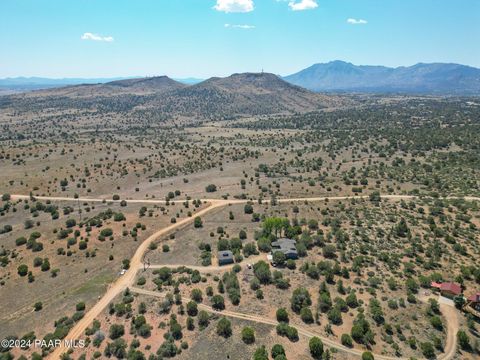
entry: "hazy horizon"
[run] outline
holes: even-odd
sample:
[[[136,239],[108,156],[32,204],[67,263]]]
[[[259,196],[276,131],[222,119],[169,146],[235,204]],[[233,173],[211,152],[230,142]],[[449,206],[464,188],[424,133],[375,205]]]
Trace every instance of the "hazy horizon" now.
[[[229,74],[220,76],[221,75],[213,75],[205,78],[199,77],[195,75],[182,77],[175,77],[165,73],[152,74],[146,75],[127,75],[125,76],[121,75],[108,77],[104,76],[94,77],[81,77],[77,76],[67,77],[48,77],[32,75],[34,76],[24,76],[22,75],[6,77],[0,77],[0,80],[31,79],[65,80],[107,80],[111,81],[123,79],[136,78],[144,78],[166,76],[175,80],[193,80],[202,81],[212,77],[227,77],[240,72],[234,72]],[[422,61],[412,64],[393,66],[388,66],[381,64],[357,64],[344,60],[338,59],[320,63],[320,62],[313,63],[295,71],[293,73],[285,74],[274,74],[281,77],[285,77],[292,74],[308,68],[315,65],[336,62],[338,61],[352,64],[355,66],[375,66],[393,68],[406,68],[421,64],[453,64],[466,66],[479,69],[480,67],[467,64],[440,62],[441,61],[429,62],[422,62]],[[243,73],[258,73],[262,72],[269,73],[266,71],[259,70],[261,71],[246,71]]]

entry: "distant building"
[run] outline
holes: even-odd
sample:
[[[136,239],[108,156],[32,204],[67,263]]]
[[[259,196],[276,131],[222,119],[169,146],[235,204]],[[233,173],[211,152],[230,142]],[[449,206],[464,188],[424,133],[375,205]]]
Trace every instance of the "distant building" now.
[[[475,310],[480,312],[480,293],[476,293],[478,294],[471,295],[471,296],[467,298],[467,305],[474,309]]]
[[[228,250],[224,251],[219,251],[218,254],[218,261],[219,265],[225,265],[234,263],[234,257],[232,252]]]
[[[453,282],[440,283],[432,282],[430,287],[436,288],[440,290],[442,296],[449,298],[452,298],[461,294],[462,294],[462,289],[460,284]]]
[[[297,259],[298,257],[298,253],[296,249],[296,241],[292,239],[285,238],[281,238],[271,243],[272,249],[272,254],[276,252],[277,251],[279,251],[285,254],[286,259]]]
[[[446,283],[442,283],[440,289],[442,295],[449,298],[452,298],[461,294],[462,293],[462,289],[460,284],[452,282],[448,282]]]

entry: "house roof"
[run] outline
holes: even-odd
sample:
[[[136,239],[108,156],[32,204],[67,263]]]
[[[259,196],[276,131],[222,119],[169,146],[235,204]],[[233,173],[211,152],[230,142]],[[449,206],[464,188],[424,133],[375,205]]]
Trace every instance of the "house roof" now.
[[[456,295],[458,295],[462,293],[462,289],[460,285],[460,284],[452,282],[448,282],[446,283],[442,283],[441,286],[440,290],[443,291],[447,291],[452,293]]]
[[[286,256],[291,255],[299,256],[298,255],[298,253],[296,249],[296,240],[287,238],[281,238],[271,243],[272,247],[272,251],[271,252],[272,254],[278,251],[279,251],[286,255]]]
[[[277,240],[271,243],[271,244],[273,247],[290,248],[295,248],[296,242],[295,240],[286,238],[281,238]]]
[[[433,282],[431,283],[431,287],[432,287],[436,288],[441,289],[442,284],[441,283]]]
[[[226,250],[224,251],[219,251],[218,254],[218,258],[221,259],[226,259],[233,258],[233,254],[230,250]]]
[[[467,300],[471,302],[480,302],[480,293],[476,293],[478,294],[474,294],[469,297],[468,298]]]

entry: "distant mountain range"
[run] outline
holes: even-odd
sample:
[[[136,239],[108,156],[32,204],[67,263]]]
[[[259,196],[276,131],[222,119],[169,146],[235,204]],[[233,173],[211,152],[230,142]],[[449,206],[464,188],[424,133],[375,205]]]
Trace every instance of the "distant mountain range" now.
[[[401,67],[393,68],[381,66],[359,66],[341,61],[335,61],[327,63],[316,64],[297,73],[284,77],[286,81],[313,91],[332,92],[394,93],[421,94],[476,95],[480,95],[480,69],[459,64],[439,63],[426,64],[421,63],[408,67]]]
[[[103,78],[62,78],[56,79],[40,77],[17,77],[13,78],[8,78],[0,79],[0,90],[6,90],[19,92],[36,90],[53,88],[66,86],[88,84],[101,84],[120,80],[137,79],[143,79],[140,77],[125,77]],[[185,84],[194,84],[203,81],[202,79],[192,78],[187,78],[183,79],[174,79]]]
[[[14,78],[8,78],[0,79],[0,89],[4,89],[22,91],[27,91],[59,87],[71,85],[104,83],[117,80],[128,79],[124,77],[108,78],[61,78],[57,79],[38,77],[16,77]]]
[[[412,66],[392,68],[383,66],[359,66],[339,60],[326,63],[316,64],[289,76],[282,77],[285,81],[315,92],[339,92],[378,93],[428,94],[437,95],[480,95],[480,69],[459,64],[441,63],[433,63],[429,64],[421,63]],[[105,84],[125,80],[157,79],[162,77],[153,77],[143,78],[139,77],[99,78],[73,78],[55,79],[36,77],[20,77],[0,79],[0,93],[15,92],[21,92],[75,85],[96,84]],[[204,84],[205,80],[196,78],[172,79],[186,85]],[[205,81],[211,81],[216,77]]]

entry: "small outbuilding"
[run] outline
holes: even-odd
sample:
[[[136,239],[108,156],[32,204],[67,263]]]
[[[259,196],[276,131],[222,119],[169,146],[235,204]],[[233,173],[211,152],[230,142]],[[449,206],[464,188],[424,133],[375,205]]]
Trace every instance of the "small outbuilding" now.
[[[234,263],[234,257],[232,252],[228,250],[224,251],[219,251],[218,254],[218,263],[221,267],[221,265],[226,265]]]
[[[477,311],[480,311],[480,293],[477,293],[472,295],[467,298],[467,305]]]

